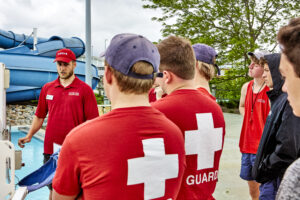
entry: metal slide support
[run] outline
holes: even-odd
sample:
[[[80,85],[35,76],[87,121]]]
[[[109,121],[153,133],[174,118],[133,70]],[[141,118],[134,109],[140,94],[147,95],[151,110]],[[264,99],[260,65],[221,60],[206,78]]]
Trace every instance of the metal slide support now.
[[[0,63],[0,134],[0,140],[2,140],[4,139],[2,133],[5,131],[6,127],[6,91],[7,85],[5,77],[5,65],[2,63]],[[8,79],[9,81],[9,78]]]
[[[37,38],[37,28],[33,28],[33,50],[36,50]]]
[[[91,4],[90,0],[86,0],[85,4],[86,6],[86,52],[85,57],[86,61],[85,68],[85,81],[88,85],[92,87],[92,82],[91,77],[92,79],[91,70]]]

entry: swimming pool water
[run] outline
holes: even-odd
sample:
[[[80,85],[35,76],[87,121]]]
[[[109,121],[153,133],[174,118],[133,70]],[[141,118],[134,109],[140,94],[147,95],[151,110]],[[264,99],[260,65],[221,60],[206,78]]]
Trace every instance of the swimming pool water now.
[[[16,150],[22,150],[22,161],[26,165],[20,169],[15,171],[16,176],[15,181],[17,185],[18,181],[42,166],[43,164],[43,142],[40,140],[33,137],[30,143],[27,143],[24,148],[20,148],[18,145],[18,139],[25,136],[25,133],[21,132],[16,129],[12,129],[11,136],[12,143],[14,144]],[[40,189],[30,193],[26,196],[26,200],[47,200],[49,197],[49,189],[46,187],[44,187]]]

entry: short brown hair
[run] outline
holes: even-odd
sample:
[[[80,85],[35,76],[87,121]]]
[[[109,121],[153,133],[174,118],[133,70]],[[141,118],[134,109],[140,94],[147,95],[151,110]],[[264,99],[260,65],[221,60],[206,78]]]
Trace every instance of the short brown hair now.
[[[258,59],[255,55],[251,55],[250,58],[254,63],[260,65],[260,60],[258,60]]]
[[[196,61],[193,49],[189,40],[179,37],[173,36],[169,36],[169,37],[165,39],[157,45],[160,55],[160,68],[159,66],[160,71],[166,70],[170,71],[176,75],[177,76],[185,80],[190,80],[194,78],[195,72],[195,65]]]
[[[198,62],[198,68],[201,75],[208,81],[210,81],[215,75],[215,66],[212,64],[205,63],[200,61],[196,61]]]
[[[277,38],[279,42],[282,46],[283,47],[282,52],[287,56],[288,60],[292,63],[294,70],[298,77],[300,77],[300,17],[292,19],[291,19],[288,24],[289,25],[284,26],[280,29],[278,33]]]
[[[105,61],[105,64],[112,72],[117,81],[117,84],[121,92],[128,94],[141,94],[148,93],[154,83],[154,79],[140,79],[127,76],[116,70]],[[153,67],[150,63],[142,61],[138,61],[129,69],[137,74],[146,75],[153,74]]]
[[[263,68],[265,64],[268,64],[268,61],[263,57],[261,57],[259,61],[259,66],[260,64]]]

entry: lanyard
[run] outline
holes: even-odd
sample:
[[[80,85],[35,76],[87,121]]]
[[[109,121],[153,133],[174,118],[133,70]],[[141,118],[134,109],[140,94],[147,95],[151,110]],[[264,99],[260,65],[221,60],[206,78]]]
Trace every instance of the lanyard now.
[[[259,93],[263,87],[265,83],[263,83],[259,90],[256,94],[257,94],[253,102],[253,95],[254,91],[253,93],[254,89],[254,83],[253,81],[252,92],[252,97],[251,95],[252,99],[251,104],[252,102],[251,115],[253,112],[254,106],[256,102],[257,98],[257,97]]]

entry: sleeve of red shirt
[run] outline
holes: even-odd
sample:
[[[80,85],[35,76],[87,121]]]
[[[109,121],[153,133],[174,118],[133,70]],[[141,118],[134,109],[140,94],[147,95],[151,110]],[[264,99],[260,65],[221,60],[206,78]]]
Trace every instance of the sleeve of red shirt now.
[[[99,112],[98,110],[97,103],[93,90],[92,91],[91,87],[87,86],[85,90],[84,101],[84,112],[85,118],[86,120],[90,120],[99,116]]]
[[[46,87],[47,89],[46,85],[42,87],[39,98],[38,105],[36,110],[35,115],[40,118],[44,118],[46,117],[48,112],[48,108],[46,100],[47,91]]]
[[[78,161],[76,158],[75,154],[72,149],[71,143],[68,139],[68,137],[67,137],[63,144],[63,145],[59,154],[59,156],[57,168],[52,183],[53,183],[53,187],[57,193],[61,194],[62,195],[66,195],[71,196],[79,194],[81,190],[80,185],[80,170]]]

